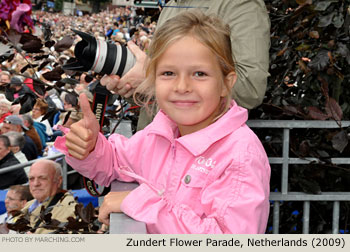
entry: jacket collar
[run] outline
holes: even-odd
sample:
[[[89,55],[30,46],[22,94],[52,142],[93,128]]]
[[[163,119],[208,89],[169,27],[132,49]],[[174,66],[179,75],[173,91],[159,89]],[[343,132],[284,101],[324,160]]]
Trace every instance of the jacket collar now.
[[[154,119],[151,125],[150,124],[149,134],[157,134],[162,136],[174,143],[175,141],[179,143],[194,155],[197,156],[201,154],[207,150],[211,145],[221,139],[230,134],[243,125],[244,125],[248,118],[248,113],[246,109],[239,106],[232,100],[230,109],[220,118],[214,123],[205,128],[194,133],[179,137],[178,129],[175,123],[161,110]]]
[[[0,160],[0,165],[4,164],[5,163],[9,160],[14,157],[14,154],[10,151],[4,158]]]

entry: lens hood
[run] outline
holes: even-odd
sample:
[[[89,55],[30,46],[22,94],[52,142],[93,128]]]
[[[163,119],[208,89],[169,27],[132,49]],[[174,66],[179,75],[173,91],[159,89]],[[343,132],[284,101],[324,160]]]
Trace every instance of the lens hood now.
[[[82,38],[82,40],[77,43],[75,47],[74,52],[77,62],[70,63],[63,66],[63,69],[70,70],[84,71],[88,71],[92,68],[95,58],[96,51],[96,47],[97,43],[95,38],[92,36],[86,33],[73,29],[71,30],[74,32]]]

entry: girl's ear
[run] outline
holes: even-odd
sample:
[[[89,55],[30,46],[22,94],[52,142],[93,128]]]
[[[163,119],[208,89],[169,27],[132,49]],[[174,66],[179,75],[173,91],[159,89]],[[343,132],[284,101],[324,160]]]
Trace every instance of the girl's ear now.
[[[220,96],[224,97],[230,93],[237,79],[237,76],[235,72],[231,72],[225,76],[224,80],[224,84],[225,88],[222,91],[222,95]]]

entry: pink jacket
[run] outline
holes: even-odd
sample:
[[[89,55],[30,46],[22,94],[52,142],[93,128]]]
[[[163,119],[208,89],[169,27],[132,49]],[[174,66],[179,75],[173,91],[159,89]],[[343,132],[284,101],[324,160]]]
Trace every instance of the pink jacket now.
[[[194,233],[198,234],[245,233],[265,233],[269,212],[269,190],[270,168],[267,156],[260,141],[245,123],[248,117],[247,110],[238,106],[233,102],[230,110],[217,121],[206,128],[191,134],[179,137],[177,127],[162,111],[158,113],[153,122],[143,130],[138,132],[129,139],[121,135],[113,134],[107,140],[103,135],[99,135],[95,149],[85,160],[80,161],[68,155],[66,157],[67,162],[82,175],[94,180],[100,185],[108,185],[114,180],[132,181],[135,179],[141,184],[125,198],[121,206],[122,211],[129,216],[146,224],[149,233]],[[55,142],[56,147],[67,154],[62,138]]]

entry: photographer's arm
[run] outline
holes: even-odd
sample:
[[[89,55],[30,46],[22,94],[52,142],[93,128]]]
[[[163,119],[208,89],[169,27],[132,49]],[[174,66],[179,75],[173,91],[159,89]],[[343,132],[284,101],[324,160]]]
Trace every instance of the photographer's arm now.
[[[267,82],[269,63],[270,31],[270,23],[268,13],[263,1],[259,0],[243,0],[241,1],[223,1],[219,15],[220,14],[224,21],[230,25],[231,31],[231,43],[233,56],[236,63],[237,81],[234,85],[232,95],[234,99],[240,106],[251,109],[261,104],[264,98]]]

